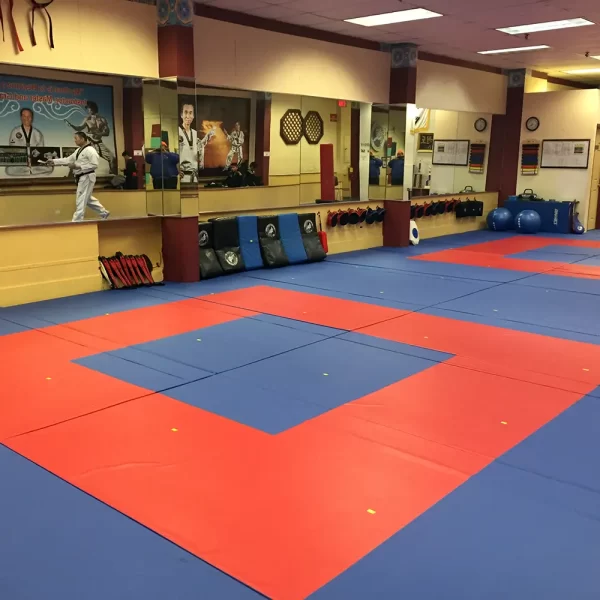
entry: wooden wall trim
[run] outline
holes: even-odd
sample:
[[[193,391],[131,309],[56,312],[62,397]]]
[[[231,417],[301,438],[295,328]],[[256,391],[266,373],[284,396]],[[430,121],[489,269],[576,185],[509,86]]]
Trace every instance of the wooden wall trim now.
[[[486,65],[475,62],[467,61],[449,57],[423,52],[419,52],[418,59],[425,61],[471,69],[486,72],[497,74],[503,74],[503,70],[500,68]]]

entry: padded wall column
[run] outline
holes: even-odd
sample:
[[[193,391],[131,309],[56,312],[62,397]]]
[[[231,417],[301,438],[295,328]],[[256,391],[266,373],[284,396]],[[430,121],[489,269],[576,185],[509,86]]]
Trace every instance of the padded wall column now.
[[[389,200],[384,202],[384,206],[386,210],[385,219],[383,223],[383,247],[407,247],[409,243],[410,217],[410,202]]]
[[[257,169],[258,175],[260,175],[265,186],[269,186],[270,158],[270,140],[271,118],[271,93],[259,94],[256,105],[256,126],[255,149],[255,161],[257,164]]]
[[[164,280],[171,282],[194,282],[199,281],[200,273],[198,242],[198,230],[199,226],[197,217],[163,217],[162,222],[162,246],[164,265]]]
[[[159,73],[159,77],[182,77],[195,78],[194,59],[193,12],[194,5],[193,0],[177,0],[177,3],[165,1],[157,2]]]
[[[353,102],[351,110],[351,162],[350,166],[352,170],[350,174],[350,188],[351,198],[355,200],[359,199],[360,195],[360,170],[359,166],[360,160],[360,105]]]
[[[499,191],[499,207],[503,205],[508,196],[516,194],[516,189],[520,157],[520,141],[526,73],[525,69],[508,71],[506,111],[506,115],[493,115],[488,166],[486,181],[486,191]]]
[[[391,47],[390,95],[389,104],[399,104],[404,103],[408,104],[416,102],[416,84],[417,70],[418,48],[413,44],[398,44]]]
[[[333,144],[320,144],[320,169],[321,191],[321,200],[331,201],[335,201],[334,159],[334,151]]]
[[[133,154],[137,150],[141,151],[144,144],[144,120],[143,97],[142,80],[138,78],[125,78],[123,90],[123,111],[124,137],[125,149]],[[144,184],[145,162],[143,156],[133,156],[137,166],[137,189],[144,189]]]

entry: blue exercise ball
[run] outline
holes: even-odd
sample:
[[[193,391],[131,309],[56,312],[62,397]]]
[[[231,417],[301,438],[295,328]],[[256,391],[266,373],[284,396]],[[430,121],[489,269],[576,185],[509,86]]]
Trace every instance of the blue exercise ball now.
[[[511,227],[513,219],[510,211],[505,208],[497,208],[489,212],[487,219],[487,224],[489,229],[495,231],[506,231]]]
[[[520,233],[535,234],[541,229],[541,217],[535,210],[524,210],[519,213],[515,219],[515,229]]]

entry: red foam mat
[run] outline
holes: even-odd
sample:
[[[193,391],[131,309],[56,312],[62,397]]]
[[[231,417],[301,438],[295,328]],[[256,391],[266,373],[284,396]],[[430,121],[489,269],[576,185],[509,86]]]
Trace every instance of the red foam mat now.
[[[203,299],[221,305],[234,307],[340,329],[352,330],[406,314],[408,311],[366,304],[355,301],[326,297],[308,293],[284,290],[265,286],[256,286],[251,288],[227,292],[203,297]]]

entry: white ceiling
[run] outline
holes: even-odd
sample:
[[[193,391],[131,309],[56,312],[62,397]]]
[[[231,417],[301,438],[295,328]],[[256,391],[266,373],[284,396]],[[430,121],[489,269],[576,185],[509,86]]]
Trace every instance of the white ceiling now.
[[[564,74],[565,70],[577,68],[600,68],[600,61],[585,57],[585,52],[600,56],[600,0],[411,0],[407,2],[403,0],[203,0],[198,3],[271,19],[383,43],[416,43],[421,51],[502,68],[529,68],[545,72],[552,76],[600,83],[600,76],[578,76]],[[367,16],[412,8],[425,8],[441,13],[445,17],[369,28],[344,22],[345,19]],[[522,36],[512,36],[495,31],[496,28],[559,20],[578,17],[585,18],[599,25],[530,34],[528,41]],[[478,55],[477,51],[542,44],[549,45],[552,49],[504,55]]]

